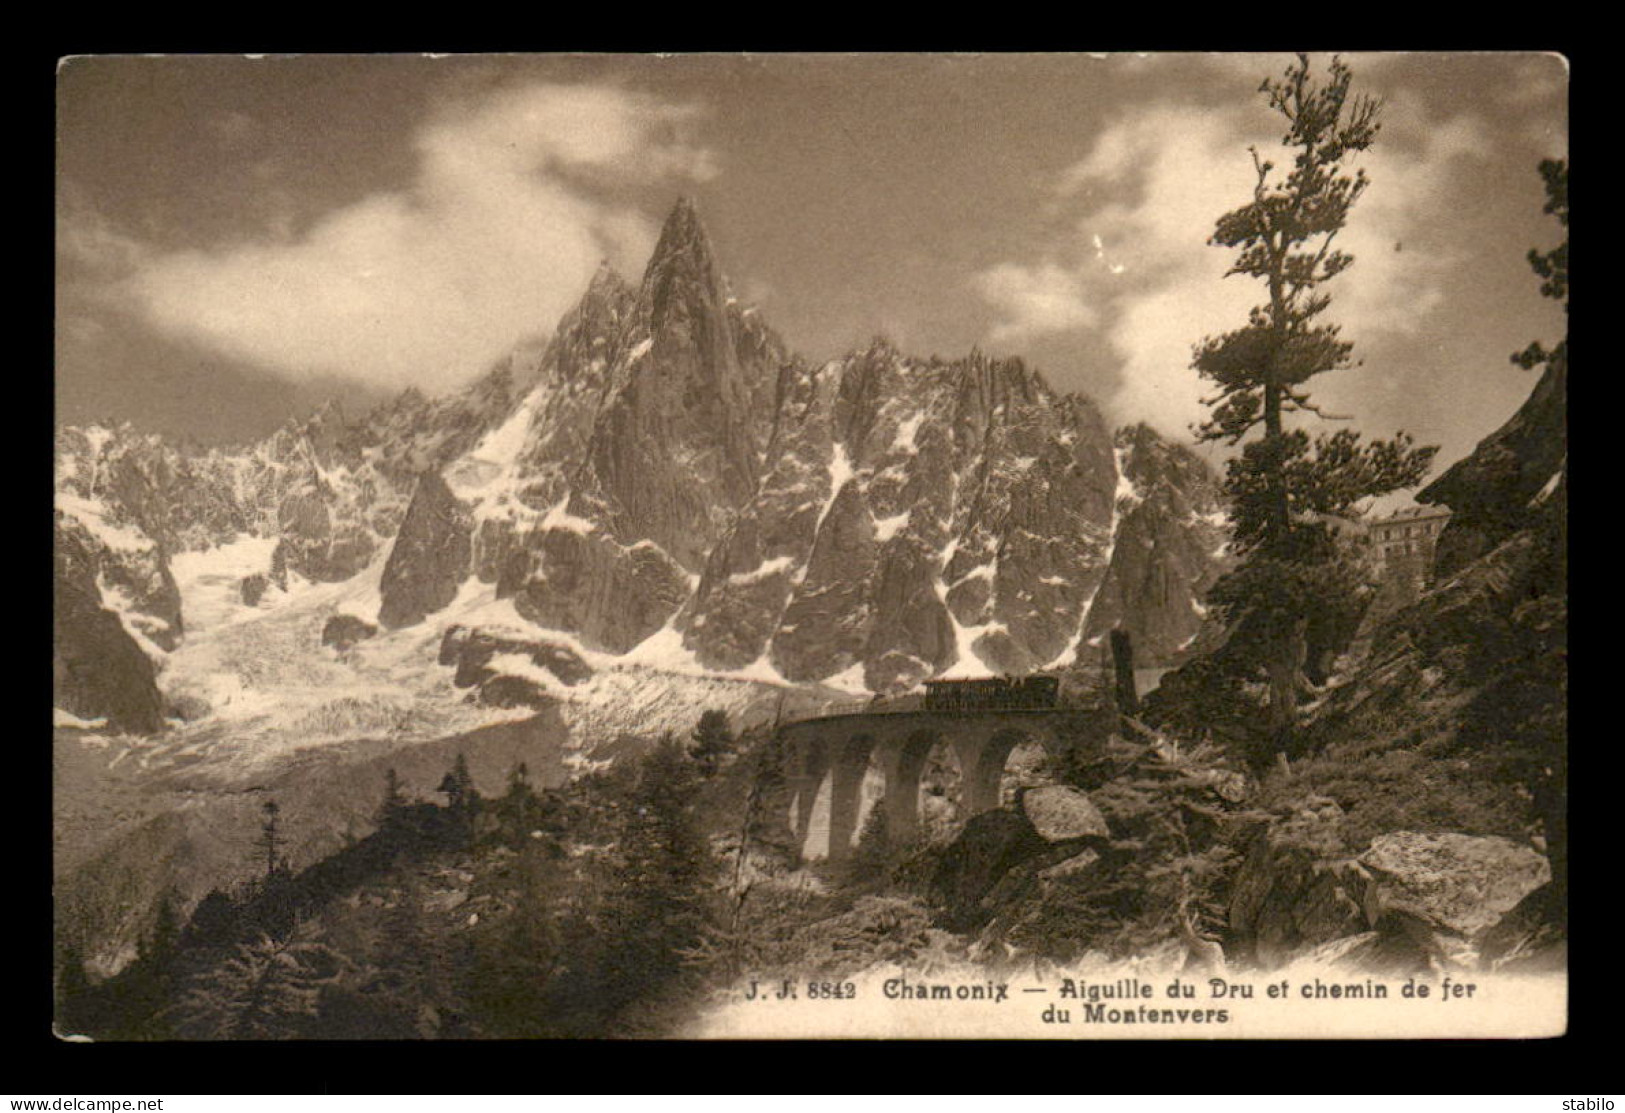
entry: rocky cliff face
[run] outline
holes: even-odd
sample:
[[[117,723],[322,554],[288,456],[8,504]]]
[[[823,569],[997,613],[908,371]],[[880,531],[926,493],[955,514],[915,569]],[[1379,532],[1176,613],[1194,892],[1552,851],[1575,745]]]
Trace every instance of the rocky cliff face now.
[[[756,313],[730,298],[694,209],[685,202],[675,209],[637,289],[603,268],[536,364],[534,383],[504,422],[446,470],[448,485],[477,521],[473,571],[538,626],[571,632],[595,651],[682,659],[709,670],[875,691],[903,688],[939,673],[1024,672],[1072,661],[1082,642],[1126,618],[1137,621],[1143,653],[1152,660],[1177,652],[1200,618],[1192,599],[1219,561],[1217,500],[1205,466],[1141,427],[1118,449],[1097,410],[1085,399],[1058,396],[1018,360],[917,361],[885,342],[813,369],[792,356]],[[1108,573],[1120,509],[1134,538],[1113,578],[1108,613],[1090,622],[1090,606]]]
[[[869,350],[814,371],[793,367],[781,381],[781,416],[761,490],[711,556],[691,604],[679,621],[688,646],[715,668],[741,667],[761,659],[791,681],[842,677],[872,691],[907,686],[939,672],[1031,671],[1075,651],[1084,613],[1110,542],[1111,494],[1116,482],[1105,424],[1086,401],[1057,398],[1017,360],[915,361],[880,341]]]
[[[163,702],[156,684],[156,667],[142,643],[151,644],[145,633],[131,621],[134,616],[149,617],[148,629],[159,636],[178,631],[137,610],[123,613],[102,606],[103,588],[107,587],[106,568],[121,572],[142,568],[145,562],[117,557],[152,557],[153,550],[118,550],[93,535],[81,522],[58,511],[55,539],[53,661],[54,706],[83,720],[105,719],[113,729],[144,734],[163,726]],[[145,566],[164,569],[161,563]]]
[[[793,355],[757,313],[732,297],[692,204],[675,208],[636,286],[604,266],[550,338],[529,340],[464,392],[433,401],[412,390],[355,422],[331,406],[242,451],[187,452],[126,430],[65,431],[59,439],[59,491],[92,503],[166,552],[207,548],[243,533],[280,540],[266,582],[346,580],[383,563],[377,611],[357,617],[389,628],[420,623],[451,603],[471,577],[494,588],[522,619],[629,662],[791,683],[824,682],[853,692],[904,689],[931,675],[976,675],[1066,666],[1115,623],[1128,626],[1147,662],[1178,653],[1200,620],[1194,594],[1215,576],[1222,536],[1213,479],[1199,460],[1140,426],[1115,438],[1088,399],[1058,395],[1018,359],[911,359],[886,341],[814,368]],[[165,608],[149,599],[137,609],[163,619]]]
[[[1550,362],[1529,397],[1508,422],[1484,440],[1471,453],[1417,495],[1419,502],[1448,505],[1454,513],[1437,542],[1434,573],[1438,580],[1450,576],[1519,531],[1534,526],[1542,515],[1541,505],[1555,499],[1555,504],[1566,504],[1566,359]]]
[[[437,473],[430,472],[421,477],[381,576],[379,621],[385,626],[398,627],[421,622],[426,615],[444,608],[456,596],[459,585],[468,577],[471,557],[472,525],[467,513]]]
[[[1200,600],[1225,566],[1228,529],[1221,493],[1210,470],[1191,451],[1163,440],[1145,424],[1119,431],[1116,442],[1122,484],[1117,495],[1117,521],[1111,561],[1088,617],[1087,636],[1094,641],[1118,624],[1130,633],[1142,660],[1169,660],[1194,642],[1206,613]]]

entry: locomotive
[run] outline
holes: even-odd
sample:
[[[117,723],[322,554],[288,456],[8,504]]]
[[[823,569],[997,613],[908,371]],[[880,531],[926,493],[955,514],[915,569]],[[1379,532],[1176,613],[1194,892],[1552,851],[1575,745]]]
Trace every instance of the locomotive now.
[[[1059,678],[1052,676],[1004,676],[962,680],[931,680],[925,682],[926,694],[921,705],[923,710],[938,711],[1041,710],[1057,707],[1059,700]]]

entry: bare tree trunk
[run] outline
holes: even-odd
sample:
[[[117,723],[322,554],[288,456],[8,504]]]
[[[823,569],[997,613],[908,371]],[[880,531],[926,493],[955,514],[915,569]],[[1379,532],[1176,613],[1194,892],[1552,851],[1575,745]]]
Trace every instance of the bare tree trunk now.
[[[1116,702],[1119,713],[1128,716],[1138,715],[1139,707],[1134,674],[1133,649],[1130,633],[1120,627],[1113,627],[1109,636],[1114,668]]]
[[[1301,616],[1288,628],[1277,632],[1275,642],[1271,649],[1268,666],[1269,696],[1267,723],[1277,748],[1283,751],[1289,747],[1294,731],[1303,665],[1307,650],[1307,618]]]

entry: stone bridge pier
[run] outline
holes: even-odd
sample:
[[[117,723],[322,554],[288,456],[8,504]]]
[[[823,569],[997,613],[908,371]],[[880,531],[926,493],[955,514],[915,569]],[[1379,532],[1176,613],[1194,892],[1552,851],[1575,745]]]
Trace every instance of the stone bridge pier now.
[[[887,834],[894,841],[905,841],[914,835],[920,823],[921,778],[933,747],[943,744],[961,777],[960,813],[966,818],[999,807],[1002,773],[1011,752],[1023,742],[1037,741],[1054,757],[1079,749],[1099,753],[1117,720],[1111,709],[1070,710],[930,711],[843,714],[788,723],[778,729],[780,744],[786,747],[792,827],[807,857],[843,858],[851,853],[862,816],[862,788],[872,768],[883,780]]]

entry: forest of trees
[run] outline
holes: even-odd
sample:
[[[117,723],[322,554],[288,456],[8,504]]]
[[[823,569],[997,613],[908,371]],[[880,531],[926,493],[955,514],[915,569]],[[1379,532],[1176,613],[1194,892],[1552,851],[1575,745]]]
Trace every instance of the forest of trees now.
[[[300,871],[290,869],[277,802],[267,800],[253,844],[258,877],[230,892],[216,889],[199,902],[183,927],[170,898],[135,961],[116,976],[93,986],[71,946],[58,954],[58,1029],[105,1039],[433,1038],[583,1036],[632,1033],[690,971],[687,959],[715,918],[723,862],[698,820],[700,790],[732,753],[726,718],[709,712],[695,735],[695,756],[668,736],[606,773],[586,777],[562,791],[536,788],[523,764],[512,769],[500,796],[481,795],[461,754],[438,786],[439,803],[410,799],[393,769],[384,777],[372,832]]]
[[[985,917],[956,904],[955,830],[923,831],[906,844],[889,839],[882,806],[872,807],[854,856],[842,863],[803,861],[787,827],[785,755],[770,732],[758,729],[735,737],[721,712],[707,712],[688,740],[650,739],[640,753],[556,790],[535,788],[524,765],[513,767],[500,794],[481,794],[460,754],[439,783],[435,802],[412,799],[392,769],[382,779],[372,832],[299,871],[289,869],[279,810],[268,800],[257,830],[245,832],[259,876],[233,891],[211,891],[182,923],[175,900],[165,901],[138,958],[114,978],[92,985],[71,948],[58,954],[58,1030],[117,1040],[528,1038],[670,1035],[740,976],[851,975],[879,961],[961,960]],[[1171,764],[1143,742],[1123,745],[1102,762],[1048,768],[1053,780],[1096,790],[1122,831],[1159,848],[1156,859],[1119,855],[1078,896],[1067,931],[1054,932],[1054,907],[1023,894],[994,930],[997,936],[1063,958],[1091,945],[1116,950],[1174,936],[1179,912],[1210,920],[1217,882],[1232,856],[1216,842],[1214,823],[1188,824],[1181,807],[1223,804],[1189,774],[1215,757],[1203,751]]]

